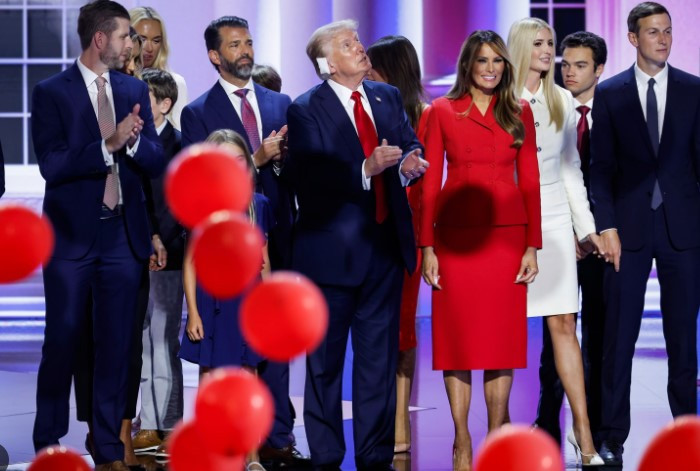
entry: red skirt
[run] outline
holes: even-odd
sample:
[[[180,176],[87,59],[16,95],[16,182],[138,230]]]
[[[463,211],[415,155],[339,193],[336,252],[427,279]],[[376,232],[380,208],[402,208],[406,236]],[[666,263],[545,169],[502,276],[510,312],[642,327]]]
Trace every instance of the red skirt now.
[[[526,285],[514,283],[526,246],[526,226],[473,227],[436,227],[435,250],[438,259],[441,290],[433,290],[432,305],[433,369],[438,370],[481,370],[526,368],[527,350]]]

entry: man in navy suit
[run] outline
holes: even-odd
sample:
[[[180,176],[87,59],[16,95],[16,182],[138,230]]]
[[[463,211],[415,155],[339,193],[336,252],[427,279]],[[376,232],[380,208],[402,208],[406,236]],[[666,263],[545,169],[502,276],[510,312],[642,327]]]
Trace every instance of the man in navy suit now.
[[[628,38],[637,51],[636,65],[597,86],[593,111],[591,185],[596,223],[605,243],[605,259],[613,263],[605,268],[604,281],[606,312],[603,354],[601,446],[599,452],[608,465],[622,464],[623,444],[630,431],[630,393],[632,362],[636,340],[639,334],[647,280],[654,259],[661,288],[661,311],[668,358],[668,398],[673,416],[697,413],[696,379],[697,375],[696,324],[700,299],[700,79],[667,64],[672,42],[671,17],[664,6],[646,1],[633,8],[628,17]]]
[[[128,362],[136,297],[144,263],[151,253],[150,232],[141,183],[142,173],[157,176],[164,168],[162,149],[153,125],[147,85],[114,70],[122,67],[132,45],[129,35],[129,13],[120,4],[107,0],[97,0],[80,8],[78,32],[83,50],[76,63],[66,70],[38,84],[33,91],[32,132],[39,166],[46,183],[43,207],[55,230],[55,251],[44,271],[46,307],[46,327],[37,387],[37,412],[33,436],[35,450],[57,443],[68,431],[70,384],[77,352],[75,347],[89,311],[87,307],[92,296],[94,355],[93,407],[92,427],[97,470],[125,469],[123,445],[118,436],[125,408]]]
[[[184,108],[181,119],[183,147],[204,141],[211,132],[220,129],[232,129],[245,138],[252,153],[257,170],[256,190],[266,195],[270,201],[276,223],[269,233],[269,253],[272,270],[288,269],[291,249],[292,203],[288,186],[280,177],[280,171],[284,164],[286,127],[286,111],[291,101],[288,96],[269,90],[254,83],[251,77],[254,61],[253,43],[246,20],[235,16],[225,16],[211,22],[204,34],[209,59],[220,76],[216,84],[208,91]],[[266,361],[259,368],[259,373],[270,389],[275,400],[276,410],[274,425],[266,443],[260,450],[261,460],[300,465],[305,460],[294,446],[293,427],[293,414],[289,398],[289,364]]]
[[[404,186],[424,173],[427,163],[420,157],[422,150],[404,111],[400,94],[396,88],[384,84],[362,81],[372,66],[357,35],[357,23],[351,19],[324,25],[313,34],[307,46],[307,53],[323,83],[302,94],[288,110],[289,154],[284,171],[293,183],[299,207],[293,242],[292,266],[319,285],[329,305],[329,324],[327,334],[319,347],[307,357],[304,419],[313,464],[316,468],[338,470],[345,454],[341,400],[343,369],[348,334],[351,328],[354,357],[352,388],[355,460],[358,469],[390,469],[394,451],[395,377],[398,349],[399,311],[403,269],[414,270],[416,264],[414,235]]]

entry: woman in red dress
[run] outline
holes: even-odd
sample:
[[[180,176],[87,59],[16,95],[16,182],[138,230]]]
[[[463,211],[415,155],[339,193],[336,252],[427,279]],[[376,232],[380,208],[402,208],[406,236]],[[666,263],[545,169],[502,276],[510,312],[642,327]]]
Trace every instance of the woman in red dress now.
[[[526,312],[527,285],[537,274],[536,250],[541,247],[540,190],[533,116],[527,102],[517,100],[514,90],[514,73],[504,41],[493,31],[474,31],[463,44],[457,66],[456,82],[448,94],[432,103],[425,139],[426,157],[430,164],[423,185],[419,243],[423,251],[422,276],[432,286],[433,368],[442,370],[455,428],[453,469],[471,469],[471,439],[468,429],[468,415],[471,396],[471,370],[484,369],[484,390],[488,414],[488,427],[490,432],[503,424],[512,383],[513,368],[526,368],[527,323]],[[447,157],[447,180],[441,190],[443,162]]]
[[[379,39],[366,50],[372,64],[368,79],[390,84],[398,88],[401,93],[405,110],[419,140],[423,144],[429,108],[425,101],[425,94],[421,81],[421,72],[418,57],[414,47],[408,39],[402,36],[386,36]],[[397,391],[394,453],[405,453],[410,451],[411,441],[409,414],[409,404],[415,369],[417,340],[415,323],[421,274],[419,270],[411,274],[405,273],[404,278],[400,314],[399,353],[396,378]],[[418,218],[423,180],[419,179],[416,183],[407,188],[409,206],[412,211],[414,229],[418,238]],[[417,262],[419,267],[421,262],[421,251],[417,248]]]

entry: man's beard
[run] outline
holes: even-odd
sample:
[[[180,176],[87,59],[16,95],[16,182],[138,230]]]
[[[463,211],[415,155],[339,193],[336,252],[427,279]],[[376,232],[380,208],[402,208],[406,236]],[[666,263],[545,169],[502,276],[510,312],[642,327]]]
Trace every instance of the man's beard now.
[[[105,64],[110,69],[121,70],[124,66],[125,61],[121,58],[119,53],[113,49],[111,43],[108,43],[106,49],[100,53],[100,58],[101,62]]]
[[[239,58],[232,62],[228,61],[223,55],[220,55],[221,64],[220,66],[221,68],[235,77],[242,80],[247,80],[251,78],[254,62],[252,57],[247,56],[243,56]],[[248,59],[252,63],[248,64],[240,65],[238,63],[244,59]]]

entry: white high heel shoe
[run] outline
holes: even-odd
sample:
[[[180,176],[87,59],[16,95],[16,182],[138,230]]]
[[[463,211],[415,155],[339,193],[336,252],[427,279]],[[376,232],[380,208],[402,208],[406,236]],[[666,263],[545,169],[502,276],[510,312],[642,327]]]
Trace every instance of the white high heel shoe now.
[[[567,434],[567,440],[574,448],[576,453],[577,459],[577,464],[580,462],[583,468],[584,467],[601,466],[605,464],[602,458],[597,452],[592,454],[587,454],[583,453],[580,447],[577,442],[573,429],[570,429]],[[587,463],[584,458],[589,459]]]

